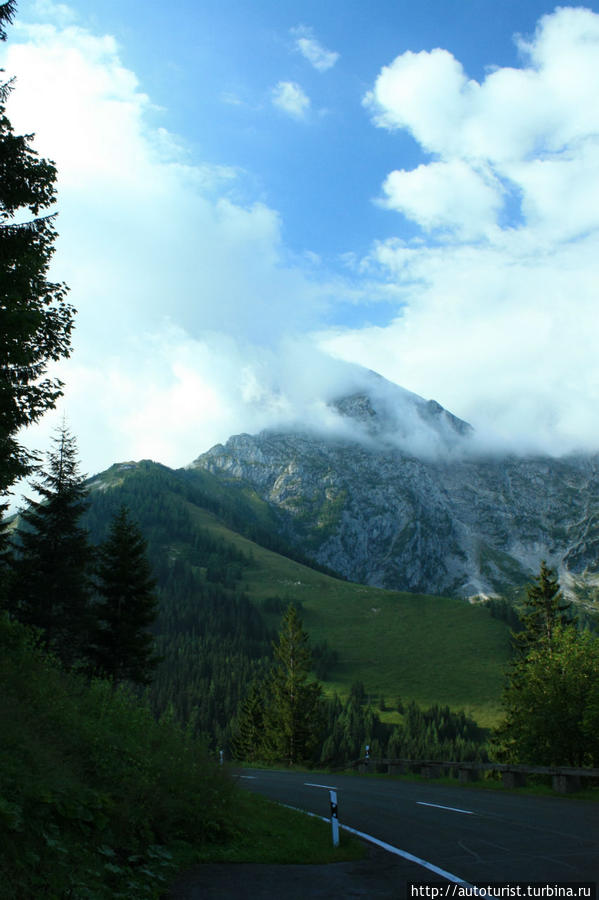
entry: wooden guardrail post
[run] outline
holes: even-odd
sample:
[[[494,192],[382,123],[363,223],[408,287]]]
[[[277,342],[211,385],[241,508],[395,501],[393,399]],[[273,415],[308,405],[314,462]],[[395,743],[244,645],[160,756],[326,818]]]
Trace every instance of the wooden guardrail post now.
[[[502,782],[505,787],[509,789],[525,786],[526,784],[526,775],[524,772],[513,770],[504,770],[502,773]]]
[[[442,764],[429,763],[422,766],[420,772],[423,777],[430,778],[441,778],[444,774],[444,770]]]
[[[561,793],[568,793],[580,790],[581,786],[581,775],[561,773],[552,775],[552,785],[554,790]]]

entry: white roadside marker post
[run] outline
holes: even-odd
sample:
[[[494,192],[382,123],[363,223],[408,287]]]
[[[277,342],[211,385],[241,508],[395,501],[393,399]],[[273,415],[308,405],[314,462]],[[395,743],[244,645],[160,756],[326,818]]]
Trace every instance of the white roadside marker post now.
[[[332,839],[334,848],[339,846],[339,826],[338,817],[337,794],[335,790],[329,790],[330,798],[331,823],[332,831]]]

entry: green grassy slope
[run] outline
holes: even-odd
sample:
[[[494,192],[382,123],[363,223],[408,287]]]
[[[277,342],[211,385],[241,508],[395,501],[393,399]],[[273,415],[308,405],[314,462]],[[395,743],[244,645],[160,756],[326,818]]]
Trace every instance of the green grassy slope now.
[[[192,470],[173,470],[148,462],[116,465],[91,481],[92,496],[115,493],[114,501],[128,503],[135,518],[137,505],[142,502],[146,532],[163,525],[156,551],[171,556],[186,552],[174,532],[163,529],[167,520],[175,525],[179,515],[192,525],[184,540],[193,540],[193,531],[206,532],[235,546],[254,562],[245,568],[239,586],[259,608],[270,598],[279,597],[281,610],[292,600],[302,603],[302,619],[313,643],[325,641],[338,656],[338,664],[329,670],[324,689],[347,697],[352,682],[361,681],[375,704],[382,695],[388,707],[395,708],[398,696],[425,705],[438,703],[464,710],[485,727],[495,723],[499,718],[501,693],[509,657],[509,630],[505,623],[492,617],[487,609],[455,599],[388,591],[343,581],[302,564],[295,551],[290,551],[295,560],[280,554],[286,551],[273,510],[251,490],[231,480]],[[281,613],[270,613],[262,609],[268,625],[277,630]],[[384,713],[382,717],[392,722],[397,715]]]
[[[331,672],[324,688],[346,696],[353,681],[361,680],[375,700],[382,694],[388,706],[394,706],[398,696],[428,705],[436,702],[467,710],[484,727],[497,721],[504,674],[509,658],[509,632],[505,624],[491,617],[488,611],[455,599],[395,592],[354,584],[330,577],[263,548],[229,529],[212,514],[188,502],[188,510],[200,527],[210,530],[253,556],[254,566],[245,573],[244,586],[252,600],[259,605],[267,598],[278,597],[285,601],[301,601],[304,625],[314,643],[325,640],[338,655],[338,664]],[[270,625],[278,626],[279,616],[272,614]]]

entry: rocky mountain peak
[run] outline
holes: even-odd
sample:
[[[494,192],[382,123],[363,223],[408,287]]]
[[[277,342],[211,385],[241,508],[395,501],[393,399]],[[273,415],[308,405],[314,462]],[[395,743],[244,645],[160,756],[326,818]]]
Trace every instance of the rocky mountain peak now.
[[[368,436],[384,443],[391,442],[417,454],[455,447],[474,432],[471,426],[446,410],[435,400],[426,400],[418,395],[390,382],[373,372],[367,372],[365,385],[356,391],[334,398],[328,405],[344,418],[356,423]]]
[[[237,435],[199,457],[193,465],[250,487],[277,512],[285,539],[325,565],[358,582],[425,593],[448,593],[466,597],[496,594],[527,582],[538,570],[542,558],[559,569],[563,585],[573,594],[599,599],[599,456],[587,455],[559,458],[476,453],[472,427],[432,400],[426,400],[372,373],[362,374],[347,391],[329,400],[329,407],[337,416],[342,428],[270,430],[256,435]]]

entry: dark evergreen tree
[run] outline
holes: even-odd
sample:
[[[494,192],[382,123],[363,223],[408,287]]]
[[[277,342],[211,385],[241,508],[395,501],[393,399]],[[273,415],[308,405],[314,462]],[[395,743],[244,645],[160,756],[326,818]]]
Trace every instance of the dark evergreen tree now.
[[[320,739],[324,721],[320,684],[309,680],[311,665],[311,655],[308,643],[308,634],[304,631],[295,606],[291,603],[283,619],[277,642],[274,646],[274,664],[268,684],[268,699],[265,716],[266,741],[269,754],[273,759],[283,760],[290,766],[309,759]]]
[[[264,728],[266,691],[264,682],[254,681],[250,686],[248,693],[241,706],[237,730],[232,743],[233,752],[236,759],[252,762],[262,759],[265,754],[264,744],[265,738],[265,726]]]
[[[93,554],[87,532],[80,524],[80,519],[88,504],[88,492],[79,469],[75,439],[63,424],[54,440],[55,449],[49,452],[47,469],[33,486],[41,497],[39,501],[30,499],[19,529],[9,593],[9,608],[20,621],[42,628],[44,642],[68,667],[86,658],[91,624],[91,581]]]
[[[62,391],[62,384],[58,379],[45,377],[48,363],[69,356],[74,310],[65,300],[67,291],[65,285],[48,282],[47,276],[56,236],[53,215],[39,216],[40,212],[52,206],[55,198],[56,169],[51,161],[40,159],[31,146],[32,135],[16,136],[4,109],[12,87],[12,80],[0,85],[0,500],[17,479],[31,472],[35,459],[17,440],[19,429],[36,421],[55,404]],[[16,5],[13,1],[0,4],[0,39],[5,39],[5,25],[12,20]]]
[[[533,584],[528,585],[526,592],[527,596],[524,610],[520,617],[523,629],[512,635],[515,647],[521,655],[525,655],[534,647],[540,643],[550,642],[556,626],[569,623],[568,611],[571,604],[565,603],[556,574],[543,560],[540,567],[540,571]]]
[[[505,720],[496,732],[497,754],[500,759],[510,762],[538,765],[599,766],[599,741],[597,729],[599,723],[599,640],[588,632],[580,633],[574,625],[557,624],[552,628],[551,636],[533,646],[526,657],[517,659],[504,695]]]
[[[5,23],[12,23],[16,9],[16,0],[7,0],[7,2],[0,3],[0,40],[4,41],[6,38]]]
[[[503,698],[505,718],[494,734],[498,757],[507,761],[543,765],[597,765],[597,738],[586,731],[599,677],[599,641],[590,634],[580,634],[574,621],[568,615],[569,604],[565,603],[555,573],[542,561],[539,575],[527,590],[527,605],[522,617],[523,630],[514,636],[516,649]]]
[[[364,684],[360,681],[354,681],[351,685],[349,698],[352,704],[358,707],[366,703],[367,698]]]
[[[159,660],[154,651],[154,638],[149,629],[157,617],[156,585],[147,556],[147,544],[138,527],[131,519],[127,508],[123,506],[113,520],[108,538],[98,549],[97,588],[99,599],[95,607],[97,623],[93,637],[91,655],[97,669],[115,682],[130,681],[139,684],[149,684],[152,679],[152,673]]]

